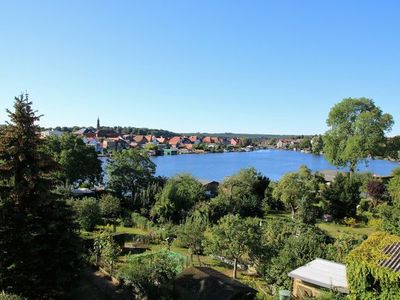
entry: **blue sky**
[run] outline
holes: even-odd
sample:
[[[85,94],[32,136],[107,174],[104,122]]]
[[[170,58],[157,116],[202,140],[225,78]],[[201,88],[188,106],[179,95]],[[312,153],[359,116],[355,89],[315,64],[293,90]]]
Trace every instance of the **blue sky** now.
[[[159,128],[180,132],[223,132],[301,134],[323,133],[326,129],[325,120],[332,105],[346,97],[371,97],[383,111],[393,114],[396,123],[390,135],[400,134],[399,102],[400,96],[400,1],[236,1],[228,0],[188,1],[150,1],[0,1],[0,124],[6,119],[5,108],[12,106],[13,97],[23,91],[28,91],[36,109],[44,115],[41,121],[42,126],[95,126],[98,115],[103,125],[114,125]]]

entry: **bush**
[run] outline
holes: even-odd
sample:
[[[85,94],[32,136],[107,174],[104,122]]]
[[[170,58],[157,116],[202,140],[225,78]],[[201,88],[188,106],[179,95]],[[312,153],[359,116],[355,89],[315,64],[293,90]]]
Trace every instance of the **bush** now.
[[[153,225],[153,223],[145,217],[139,214],[140,213],[133,212],[131,215],[131,226],[135,228],[140,228],[138,229],[146,230],[152,227]]]
[[[88,231],[92,231],[95,227],[95,226],[100,224],[101,222],[100,208],[96,198],[84,197],[84,198],[75,200],[70,200],[69,202],[75,212],[77,221],[82,229]]]
[[[368,222],[368,226],[376,230],[381,230],[383,227],[383,220],[380,218],[371,218]]]
[[[3,291],[1,292],[0,293],[0,300],[22,300],[25,298],[22,298],[19,296],[11,294],[8,294]]]
[[[316,299],[317,300],[344,300],[346,299],[346,295],[343,294],[335,291],[331,291],[327,292],[324,292],[319,295]]]
[[[120,269],[118,273],[118,278],[137,295],[141,298],[154,299],[171,299],[173,290],[173,281],[179,269],[180,262],[168,252],[160,252],[152,255],[136,255],[127,257],[127,264],[124,264]]]
[[[355,227],[357,226],[357,220],[355,218],[349,217],[345,217],[343,220],[343,222],[346,226]]]

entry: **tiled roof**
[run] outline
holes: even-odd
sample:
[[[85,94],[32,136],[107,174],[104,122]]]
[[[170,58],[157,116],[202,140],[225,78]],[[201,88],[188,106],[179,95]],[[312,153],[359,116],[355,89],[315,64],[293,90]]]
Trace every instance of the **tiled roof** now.
[[[387,267],[396,272],[400,272],[400,243],[395,243],[388,246],[384,248],[384,253],[389,256],[389,258],[385,260],[384,260],[379,264],[383,267]]]
[[[181,137],[177,136],[174,137],[169,140],[169,144],[171,145],[175,145],[181,142]]]
[[[133,137],[133,139],[136,143],[140,143],[144,141],[145,137],[142,135],[137,135]]]

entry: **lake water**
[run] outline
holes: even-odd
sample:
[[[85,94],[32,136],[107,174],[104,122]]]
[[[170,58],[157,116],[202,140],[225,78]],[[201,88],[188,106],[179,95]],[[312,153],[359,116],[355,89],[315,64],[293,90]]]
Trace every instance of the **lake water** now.
[[[181,173],[189,173],[198,178],[210,180],[222,181],[224,177],[232,175],[243,168],[254,167],[265,176],[273,180],[278,180],[287,172],[297,171],[301,165],[305,165],[313,171],[318,171],[330,169],[335,170],[336,168],[328,163],[326,159],[322,156],[292,151],[276,150],[262,150],[250,152],[239,152],[208,154],[190,154],[182,155],[153,157],[152,160],[157,164],[156,175],[169,177]],[[394,168],[400,166],[400,163],[381,160],[368,160],[368,166],[360,164],[358,170],[362,172],[367,171],[379,175],[389,175]]]

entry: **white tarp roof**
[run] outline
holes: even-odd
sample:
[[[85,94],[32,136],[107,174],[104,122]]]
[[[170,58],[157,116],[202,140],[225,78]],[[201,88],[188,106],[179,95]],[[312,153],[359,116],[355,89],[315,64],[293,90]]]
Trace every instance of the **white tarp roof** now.
[[[290,277],[296,279],[329,289],[334,289],[340,292],[344,293],[348,293],[346,274],[346,268],[344,264],[342,264],[322,259],[317,258],[307,264],[292,271],[287,275]]]

